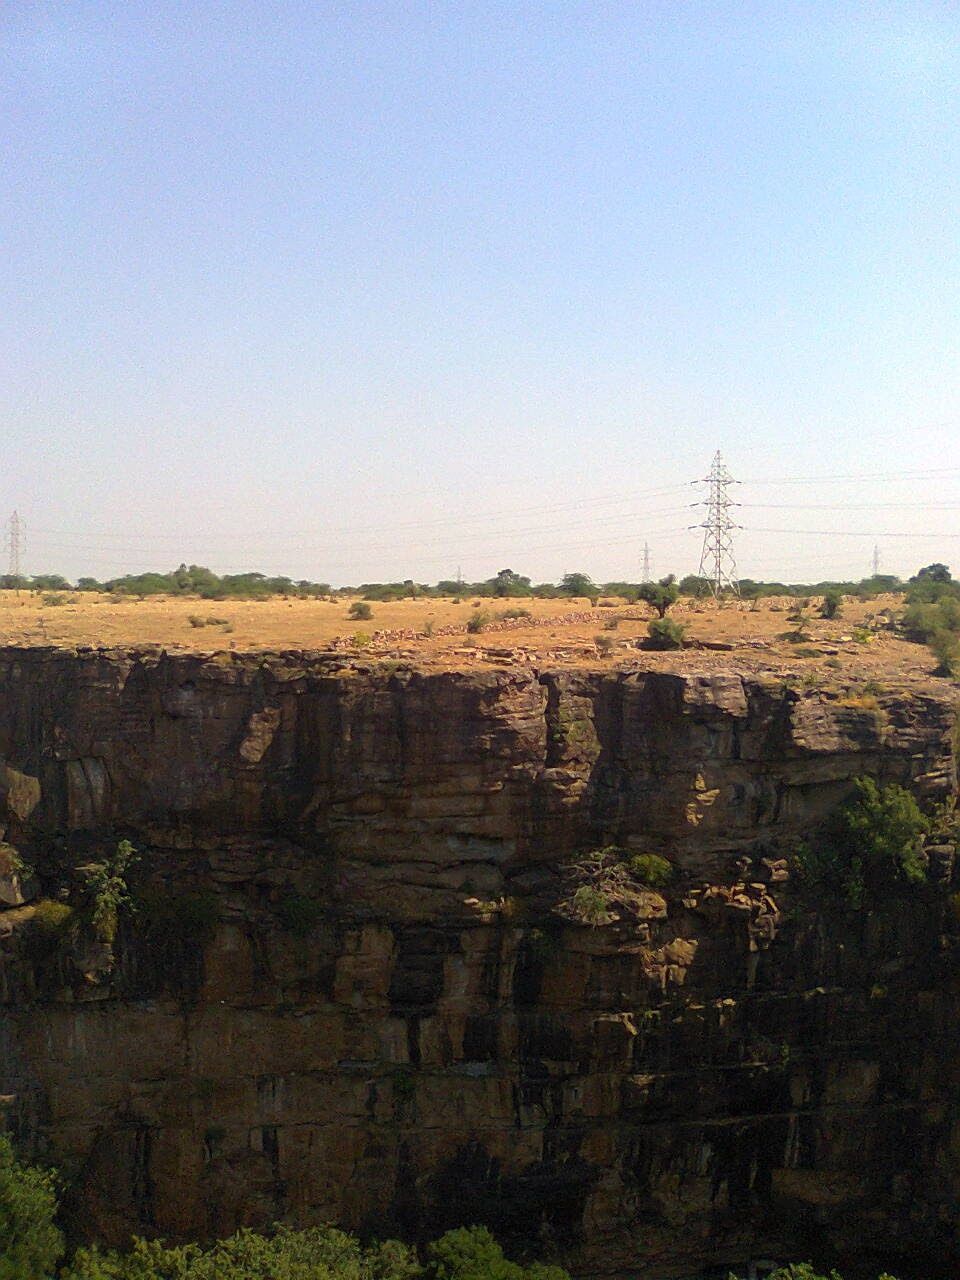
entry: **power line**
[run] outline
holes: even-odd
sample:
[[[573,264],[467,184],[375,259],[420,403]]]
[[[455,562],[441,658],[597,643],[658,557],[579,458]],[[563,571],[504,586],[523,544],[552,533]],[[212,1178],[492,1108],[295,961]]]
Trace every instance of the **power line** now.
[[[652,581],[652,576],[650,550],[648,543],[645,541],[643,552],[643,561],[641,582],[648,583]]]
[[[699,571],[699,577],[709,579],[714,597],[719,600],[724,590],[728,590],[739,599],[738,577],[733,549],[732,532],[737,526],[730,516],[730,509],[737,504],[729,497],[728,487],[736,482],[726,467],[718,450],[715,456],[708,476],[698,483],[709,484],[708,497],[703,505],[707,505],[707,515],[701,526],[705,531]]]

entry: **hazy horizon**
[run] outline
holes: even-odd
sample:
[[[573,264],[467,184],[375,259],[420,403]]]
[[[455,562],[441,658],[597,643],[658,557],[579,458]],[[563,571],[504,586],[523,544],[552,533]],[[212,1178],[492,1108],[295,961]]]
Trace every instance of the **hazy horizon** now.
[[[106,576],[189,563],[340,582],[489,577],[505,565],[546,582],[580,569],[600,580],[638,580],[645,540],[657,575],[697,571],[696,480],[719,447],[740,484],[736,557],[740,576],[800,581],[867,576],[876,542],[883,570],[905,577],[933,559],[960,565],[960,275],[960,15],[942,5],[424,4],[281,4],[11,4],[0,19],[6,189],[0,215],[7,267],[1,284],[7,454],[0,484],[0,519],[16,508],[27,525],[23,571]]]

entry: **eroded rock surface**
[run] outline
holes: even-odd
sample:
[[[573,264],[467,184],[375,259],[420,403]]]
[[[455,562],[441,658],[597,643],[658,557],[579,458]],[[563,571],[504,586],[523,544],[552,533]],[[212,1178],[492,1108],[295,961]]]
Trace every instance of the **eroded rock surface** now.
[[[135,652],[0,651],[0,826],[39,887],[0,912],[0,1094],[13,1095],[11,1123],[71,1179],[70,1209],[87,1232],[119,1240],[132,1230],[201,1236],[282,1218],[417,1236],[476,1219],[583,1272],[681,1275],[700,1261],[757,1251],[796,1255],[812,1240],[957,1257],[960,1201],[960,994],[951,846],[931,850],[931,881],[865,913],[798,891],[790,855],[864,772],[909,785],[932,800],[956,788],[954,695],[893,691],[859,701],[772,678],[518,669],[424,673],[301,653],[201,658]],[[674,880],[630,897],[630,910],[594,929],[557,914],[566,861],[608,844],[669,859]],[[110,940],[84,924],[85,870],[123,838],[137,845],[133,905]]]

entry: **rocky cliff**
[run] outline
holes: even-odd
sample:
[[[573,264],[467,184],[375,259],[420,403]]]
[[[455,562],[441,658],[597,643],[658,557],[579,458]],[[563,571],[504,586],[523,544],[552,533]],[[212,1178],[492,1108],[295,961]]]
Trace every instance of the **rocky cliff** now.
[[[282,1218],[417,1236],[476,1219],[583,1272],[685,1275],[706,1259],[877,1246],[942,1259],[960,1256],[960,993],[950,848],[931,854],[931,883],[895,892],[871,912],[796,887],[789,856],[863,773],[905,783],[931,800],[955,790],[955,709],[948,686],[853,694],[760,674],[537,671],[531,667],[425,673],[316,654],[178,656],[144,652],[0,650],[0,908],[0,1086],[21,1139],[64,1171],[75,1226],[110,1240],[137,1231],[201,1236]],[[593,928],[557,913],[569,859],[603,846],[662,855],[675,867],[669,886],[636,892],[630,909]],[[89,887],[122,838],[138,849],[114,929],[90,925]]]

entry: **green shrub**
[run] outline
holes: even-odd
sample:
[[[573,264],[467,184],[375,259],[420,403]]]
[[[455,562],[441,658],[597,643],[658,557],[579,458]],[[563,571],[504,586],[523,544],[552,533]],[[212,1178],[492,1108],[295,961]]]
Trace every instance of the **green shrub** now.
[[[574,892],[571,902],[571,913],[582,922],[593,926],[597,926],[607,922],[609,915],[609,903],[607,898],[601,890],[592,885],[582,885]]]
[[[48,898],[41,898],[35,905],[33,919],[34,925],[46,934],[51,936],[60,934],[66,930],[74,916],[73,908],[64,902]]]
[[[369,633],[361,631],[356,631],[352,637],[354,646],[358,648],[364,648],[370,645],[372,641],[372,637]]]
[[[92,899],[91,920],[96,936],[103,942],[110,944],[115,940],[120,912],[131,904],[131,898],[126,879],[127,870],[137,858],[137,853],[130,841],[122,840],[117,846],[115,853],[104,863],[94,865],[88,869],[87,886]]]
[[[64,594],[56,592],[47,592],[42,594],[41,601],[44,606],[51,607],[61,606],[65,604],[67,598]]]
[[[594,637],[594,642],[599,652],[600,656],[609,656],[613,649],[615,642],[609,635],[603,634],[599,634]]]
[[[23,1164],[17,1159],[9,1139],[0,1133],[0,1280],[48,1280],[64,1252],[64,1237],[56,1225],[57,1199],[54,1175],[37,1167]]]
[[[526,1268],[506,1258],[501,1247],[486,1227],[473,1226],[451,1230],[427,1247],[427,1274],[431,1280],[569,1280],[567,1273],[560,1268],[535,1263]]]
[[[203,628],[206,624],[206,620],[200,616],[191,614],[193,615],[188,615],[188,621],[191,627],[196,628]]]
[[[664,617],[652,620],[648,625],[648,634],[647,647],[656,650],[668,650],[679,649],[682,645],[685,629],[683,625],[677,623],[672,619]]]
[[[519,607],[507,609],[499,616],[504,619],[513,619],[530,618],[531,612],[528,608]]]
[[[894,883],[917,884],[926,880],[926,865],[922,851],[923,841],[930,828],[930,822],[921,812],[912,793],[895,784],[880,787],[871,777],[854,779],[855,794],[847,800],[810,845],[801,846],[796,855],[797,866],[802,880],[838,892],[851,906],[859,908],[867,896],[879,896]]]
[[[355,621],[360,620],[365,621],[371,619],[373,615],[371,605],[365,601],[355,601],[350,606],[348,610],[348,618]]]
[[[930,638],[928,643],[931,651],[938,662],[938,670],[946,676],[953,678],[960,678],[960,635],[951,631],[942,630],[934,633]]]
[[[674,875],[674,866],[670,861],[657,854],[649,853],[640,853],[632,856],[629,860],[628,866],[635,877],[651,888],[659,888],[668,884]]]
[[[483,631],[490,621],[490,612],[484,609],[479,609],[471,615],[466,624],[466,629],[468,633],[475,634]]]
[[[843,596],[840,590],[835,588],[829,588],[824,594],[821,610],[822,616],[827,619],[832,619],[840,616],[842,610]]]

